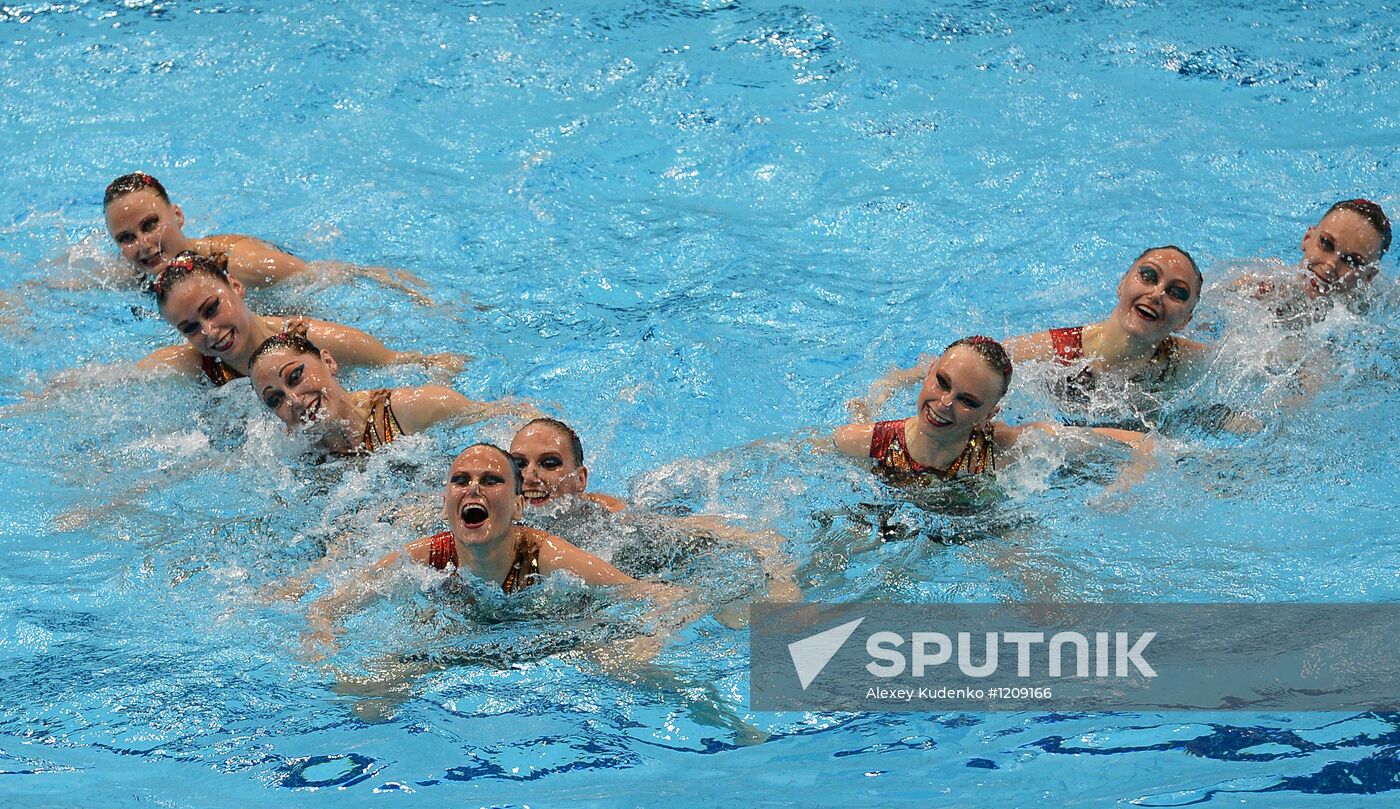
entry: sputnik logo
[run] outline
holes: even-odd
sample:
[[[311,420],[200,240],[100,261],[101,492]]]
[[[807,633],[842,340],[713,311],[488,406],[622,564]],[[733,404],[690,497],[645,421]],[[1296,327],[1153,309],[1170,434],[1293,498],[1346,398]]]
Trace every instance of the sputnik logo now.
[[[860,618],[789,644],[788,649],[802,689],[805,691],[858,627],[866,619]]]

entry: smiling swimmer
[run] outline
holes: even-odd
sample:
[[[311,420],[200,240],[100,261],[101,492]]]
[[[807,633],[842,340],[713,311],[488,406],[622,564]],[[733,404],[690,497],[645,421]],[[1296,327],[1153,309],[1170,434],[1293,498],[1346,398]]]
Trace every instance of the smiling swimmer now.
[[[1190,323],[1200,296],[1203,279],[1192,256],[1177,246],[1148,248],[1132,264],[1117,286],[1117,303],[1106,319],[1089,325],[1054,329],[1011,338],[1004,344],[1011,360],[1017,363],[1048,362],[1067,369],[1050,387],[1060,403],[1078,407],[1088,398],[1102,377],[1112,375],[1151,390],[1169,386],[1189,371],[1197,370],[1209,349],[1206,345],[1174,334]],[[864,400],[853,400],[848,405],[854,419],[870,421],[895,391],[923,381],[929,358],[921,358],[920,364],[908,369],[896,369],[872,384]]]
[[[539,413],[531,404],[510,400],[479,402],[468,399],[450,388],[434,385],[349,392],[339,383],[337,358],[299,333],[283,333],[267,338],[249,357],[251,382],[261,402],[290,428],[301,429],[313,435],[318,446],[333,454],[357,454],[371,452],[403,434],[415,434],[449,418],[463,424],[509,414],[528,418]]]

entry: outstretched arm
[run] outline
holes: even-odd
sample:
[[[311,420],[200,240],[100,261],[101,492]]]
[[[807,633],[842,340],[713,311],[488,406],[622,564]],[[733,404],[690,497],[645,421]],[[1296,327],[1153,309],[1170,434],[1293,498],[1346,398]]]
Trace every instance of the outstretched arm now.
[[[382,581],[386,573],[400,563],[405,555],[417,563],[427,564],[430,557],[432,538],[425,537],[408,544],[403,550],[392,552],[339,585],[329,594],[313,602],[307,610],[308,631],[302,637],[303,655],[310,663],[335,653],[337,646],[335,638],[336,620],[348,614],[357,611],[382,595]]]
[[[1078,455],[1100,447],[1105,439],[1128,446],[1132,451],[1132,460],[1120,473],[1110,490],[1119,491],[1138,484],[1155,465],[1153,453],[1156,443],[1150,436],[1142,432],[1112,428],[1092,428],[1070,427],[1047,422],[1034,422],[1016,427],[1000,424],[995,425],[994,440],[999,448],[1013,451],[1019,439],[1031,431],[1059,437],[1077,439],[1065,445],[1070,455]]]
[[[395,412],[402,426],[409,432],[418,432],[442,421],[452,420],[459,424],[469,424],[505,415],[511,415],[526,419],[537,417],[540,413],[532,404],[507,398],[490,402],[474,401],[447,387],[436,385],[426,385],[422,387],[397,389],[394,394]]]
[[[881,409],[896,392],[920,384],[929,365],[934,360],[931,355],[923,354],[914,366],[907,368],[894,368],[871,384],[864,398],[858,398],[847,401],[847,409],[853,421],[871,421],[877,417]]]
[[[308,266],[305,262],[257,238],[236,234],[221,234],[193,240],[193,244],[197,252],[207,257],[222,253],[228,256],[228,273],[249,288],[261,288],[282,282],[307,270]]]
[[[461,371],[469,358],[464,355],[447,353],[429,355],[414,351],[396,351],[388,348],[378,339],[356,328],[320,320],[304,319],[308,338],[319,347],[330,351],[340,364],[346,366],[377,366],[393,364],[421,364],[425,369],[445,371],[449,376]],[[283,324],[275,318],[268,318],[274,330],[280,330]]]
[[[317,271],[323,271],[331,275],[349,277],[362,277],[373,281],[386,288],[404,293],[420,305],[429,306],[434,305],[434,301],[422,291],[428,286],[421,278],[405,270],[378,266],[369,266],[337,261],[317,261],[311,268]]]

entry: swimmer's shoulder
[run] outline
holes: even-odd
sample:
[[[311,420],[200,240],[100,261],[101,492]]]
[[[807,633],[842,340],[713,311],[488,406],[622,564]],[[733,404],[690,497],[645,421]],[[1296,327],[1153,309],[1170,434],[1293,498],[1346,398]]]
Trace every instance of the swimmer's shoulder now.
[[[172,369],[188,376],[199,376],[202,372],[202,355],[187,343],[159,349],[137,362],[137,368],[144,371],[160,371],[164,369]]]
[[[844,454],[854,457],[868,457],[874,432],[875,424],[871,422],[846,424],[833,430],[832,437],[838,450]]]
[[[405,545],[401,552],[394,552],[385,557],[379,564],[384,565],[392,564],[396,561],[400,553],[407,554],[412,561],[419,564],[426,565],[431,564],[432,547],[438,535],[433,535],[420,538]]]
[[[577,576],[589,585],[608,585],[633,583],[637,581],[618,570],[610,564],[558,536],[530,526],[521,526],[522,540],[532,543],[537,552],[537,557],[540,573],[546,576],[558,571],[565,571]]]
[[[227,256],[229,275],[250,287],[261,287],[280,282],[307,269],[308,265],[299,258],[262,239],[242,234],[217,234],[190,240],[197,253],[207,256],[222,254]]]
[[[1014,336],[1002,343],[1013,363],[1050,360],[1056,355],[1053,340],[1049,330]]]

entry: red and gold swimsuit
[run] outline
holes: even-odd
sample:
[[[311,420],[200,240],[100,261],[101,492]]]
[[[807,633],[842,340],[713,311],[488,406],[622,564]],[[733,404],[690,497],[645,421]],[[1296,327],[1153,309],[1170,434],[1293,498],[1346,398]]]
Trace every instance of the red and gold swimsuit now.
[[[541,578],[539,571],[539,548],[527,534],[517,541],[515,560],[502,585],[502,591],[508,594],[517,593],[537,583]],[[431,537],[429,564],[436,569],[443,570],[458,566],[455,541],[450,531],[440,533]]]
[[[355,452],[370,453],[382,446],[391,442],[403,432],[393,411],[391,401],[392,389],[378,389],[370,392],[370,410],[361,439],[361,444]]]
[[[869,455],[876,460],[877,470],[908,475],[931,475],[947,481],[959,475],[974,475],[995,472],[995,446],[991,429],[978,427],[974,429],[963,451],[946,470],[939,470],[919,464],[908,454],[905,430],[905,419],[875,422]]]

